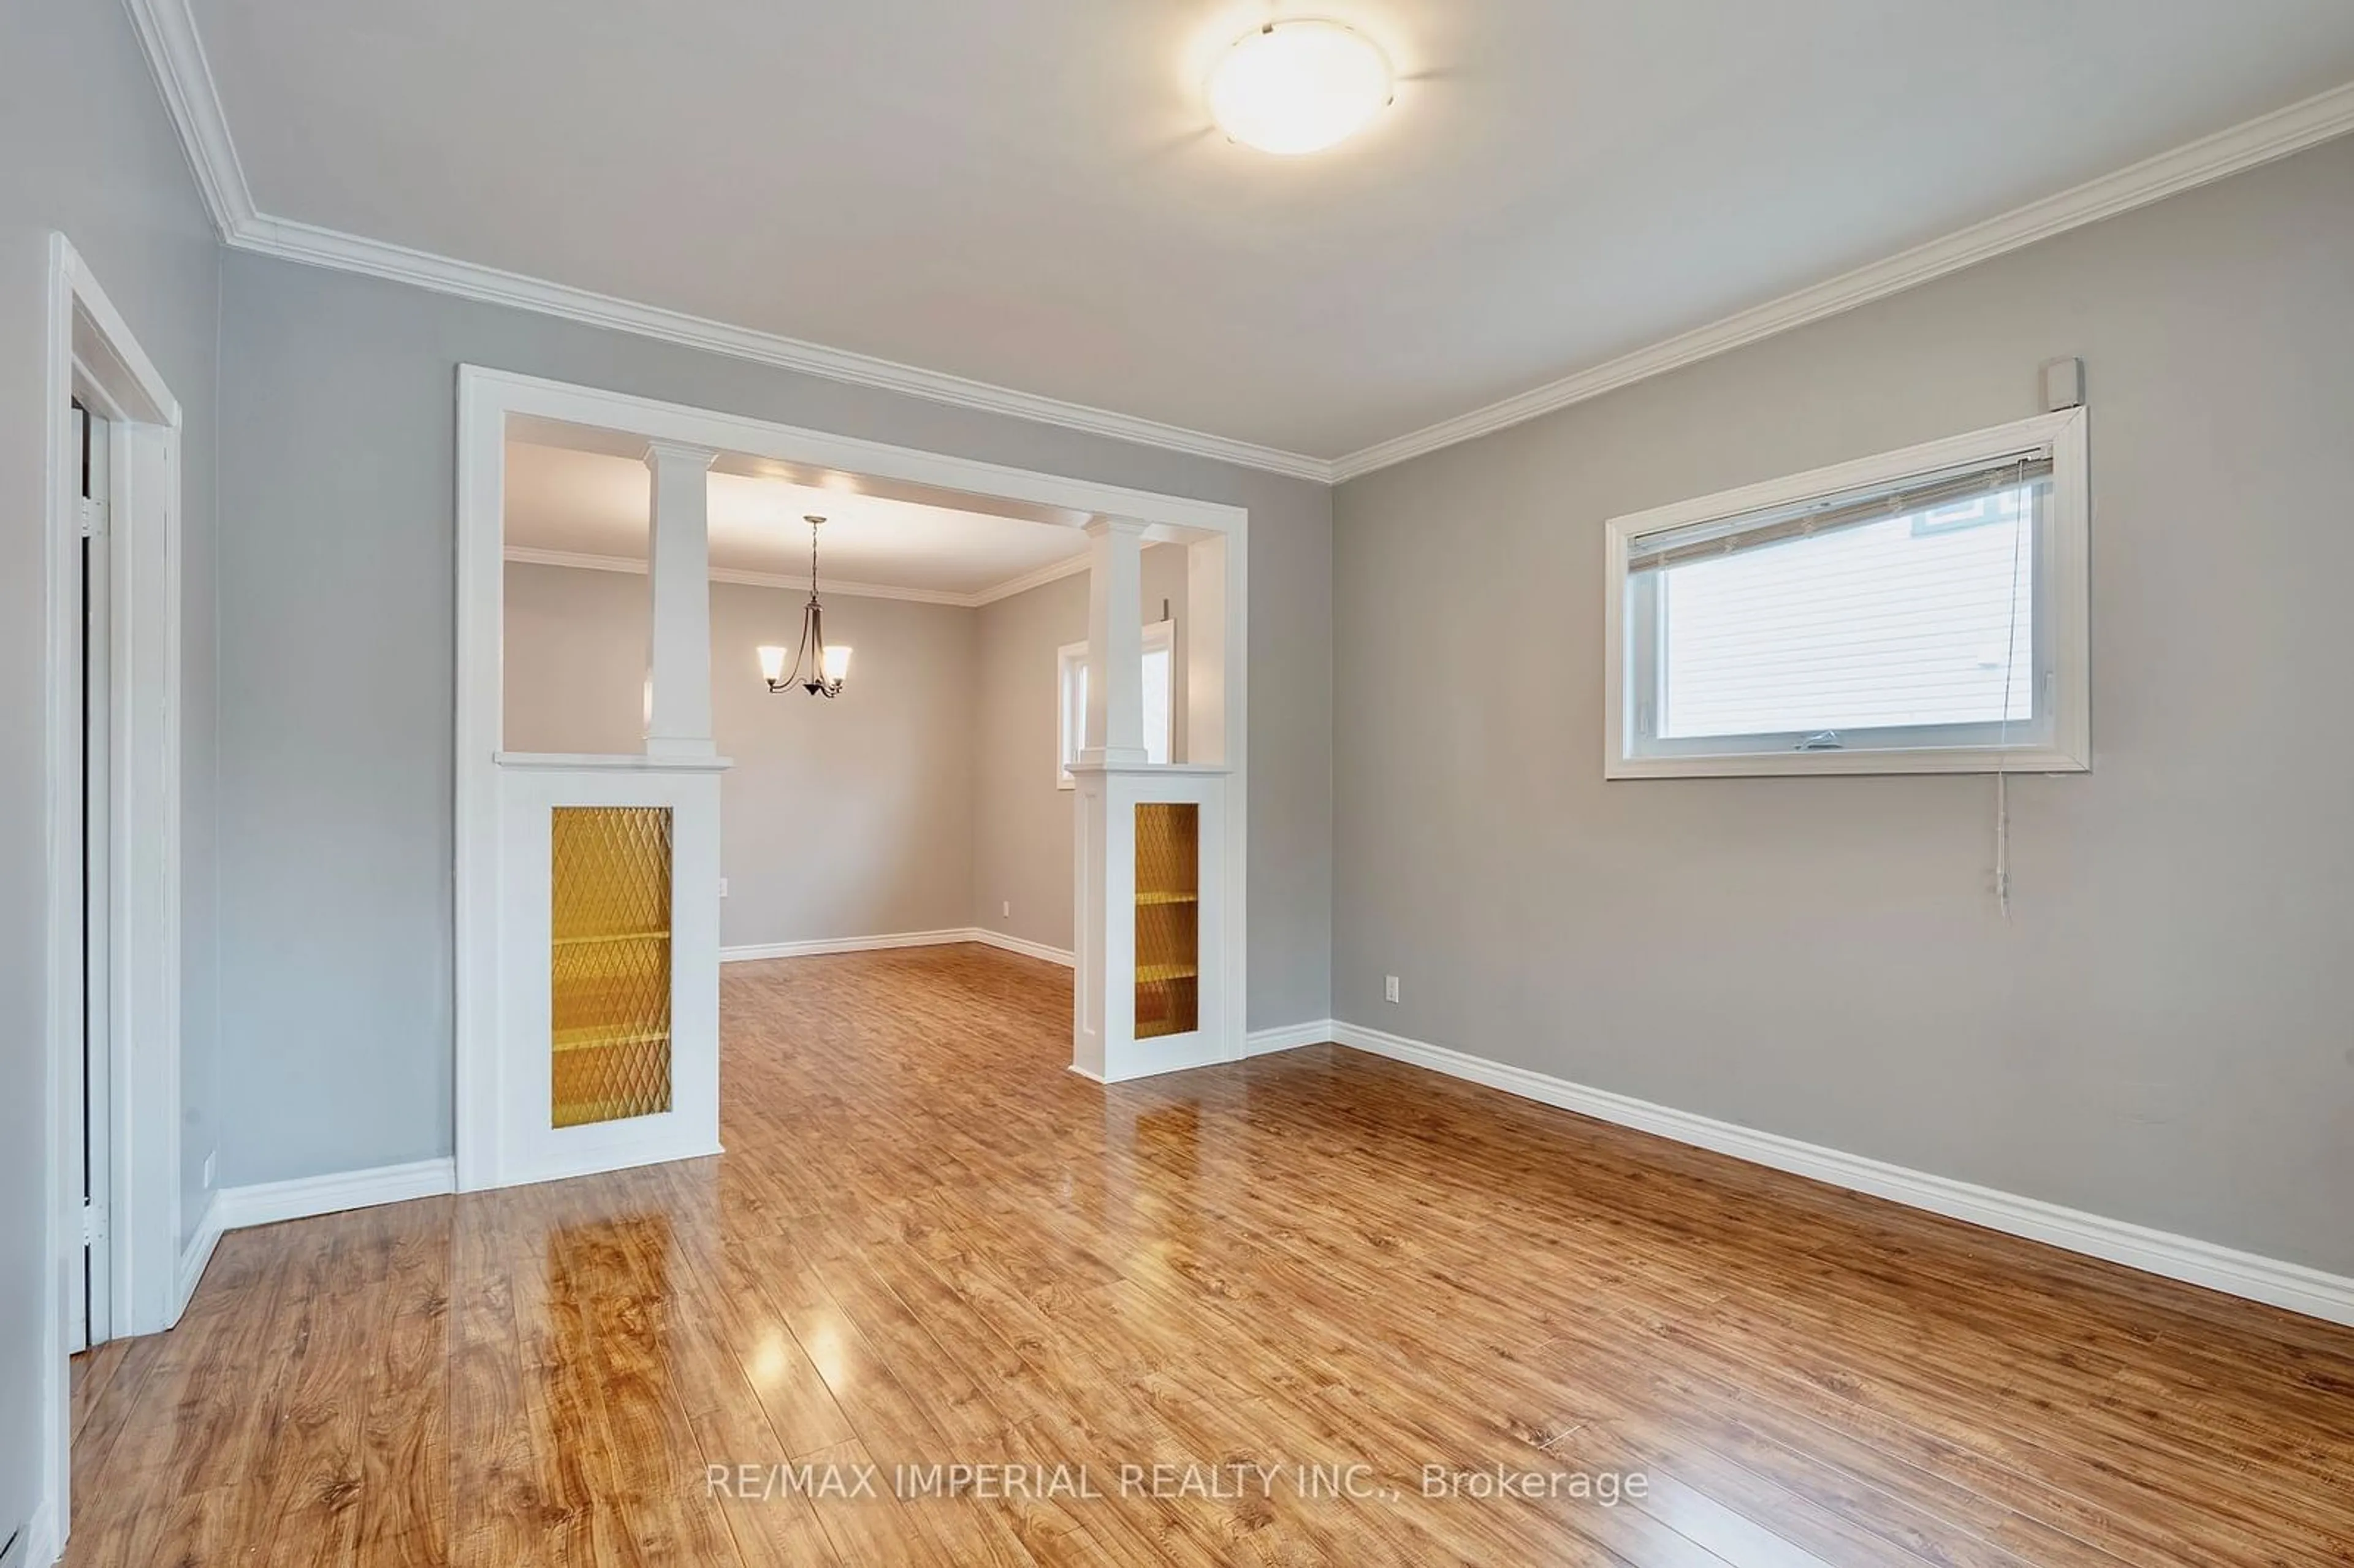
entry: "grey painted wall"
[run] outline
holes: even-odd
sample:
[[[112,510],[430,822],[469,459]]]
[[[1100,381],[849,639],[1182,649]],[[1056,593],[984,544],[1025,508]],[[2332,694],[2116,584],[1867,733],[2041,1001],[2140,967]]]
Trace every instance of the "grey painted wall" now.
[[[2036,246],[1893,299],[1342,486],[1336,499],[1336,1007],[1347,1019],[1739,1123],[2338,1271],[2354,1271],[2354,791],[2346,681],[2354,665],[2354,139]],[[1601,525],[1607,516],[2034,413],[2039,363],[2072,354],[2086,359],[2093,416],[2094,771],[2012,781],[2014,912],[2006,923],[1989,893],[1993,780],[1949,778],[1602,781]],[[1381,1002],[1384,974],[1402,976],[1403,1003]]]
[[[1074,791],[1057,787],[1055,761],[1059,735],[1058,655],[1062,646],[1087,640],[1088,577],[1082,574],[1051,582],[979,609],[974,845],[970,891],[973,924],[1066,951],[1075,947],[1075,868]],[[1182,546],[1157,545],[1143,552],[1140,608],[1147,624],[1161,620],[1164,605],[1175,624],[1175,758],[1186,759],[1184,663],[1188,654],[1187,553]]]
[[[722,872],[731,886],[722,911],[722,943],[741,946],[970,927],[975,712],[974,610],[960,608],[833,594],[826,601],[828,638],[854,648],[852,678],[837,699],[769,693],[758,673],[758,645],[796,641],[805,593],[721,582],[711,586],[714,736],[735,765],[722,779]],[[512,750],[633,752],[642,748],[649,580],[642,576],[511,563],[506,567],[505,739]]]
[[[970,457],[1245,505],[1251,511],[1251,1023],[1257,1028],[1325,1015],[1331,1003],[1331,495],[1323,487],[1169,452],[806,376],[407,287],[235,253],[222,259],[220,963],[225,1182],[252,1182],[447,1154],[451,1138],[451,863],[455,366],[472,362]]]
[[[184,1150],[189,1187],[183,1202],[191,1224],[202,1206],[196,1173],[212,1146],[214,1073],[213,898],[214,396],[218,252],[182,154],[122,7],[77,0],[33,0],[10,7],[0,63],[0,1538],[25,1523],[34,1504],[41,1443],[36,1406],[42,1294],[54,1281],[41,1246],[40,1182],[52,1153],[43,1099],[46,1013],[46,764],[42,754],[45,626],[45,381],[49,232],[66,232],[167,381],[183,408],[184,638]]]

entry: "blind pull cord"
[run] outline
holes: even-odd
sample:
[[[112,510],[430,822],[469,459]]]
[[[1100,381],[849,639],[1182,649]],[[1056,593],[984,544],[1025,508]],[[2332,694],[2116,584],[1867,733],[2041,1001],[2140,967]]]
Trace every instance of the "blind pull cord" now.
[[[2022,490],[2022,514],[2015,524],[2002,703],[1996,773],[1994,884],[2000,913],[2006,924],[2010,918],[2010,890],[2007,785],[2009,705],[2016,665],[2018,622],[2018,587],[2026,535],[2034,525],[2039,505],[2035,492]],[[2023,487],[2026,465],[2022,459],[2018,471],[2018,481]]]

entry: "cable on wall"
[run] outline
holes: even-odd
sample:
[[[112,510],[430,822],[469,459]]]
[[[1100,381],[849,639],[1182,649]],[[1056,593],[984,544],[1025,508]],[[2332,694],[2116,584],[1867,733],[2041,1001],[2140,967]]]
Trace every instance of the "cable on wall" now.
[[[2018,588],[2027,535],[2038,520],[2032,503],[2014,534],[2004,687],[1996,768],[1994,885],[2001,916],[2007,922],[2010,916],[2009,819],[2008,802],[2008,754],[2010,699],[2016,662],[2018,627]],[[2039,371],[2045,411],[2057,412],[2084,405],[2084,361],[2071,357],[2048,361]]]

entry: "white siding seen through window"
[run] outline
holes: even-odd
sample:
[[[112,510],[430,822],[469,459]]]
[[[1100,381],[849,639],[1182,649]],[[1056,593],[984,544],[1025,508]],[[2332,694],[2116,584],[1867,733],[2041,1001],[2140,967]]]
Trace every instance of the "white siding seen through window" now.
[[[2031,721],[2032,717],[2035,556],[2031,546],[2031,490],[2025,487],[1927,511],[1663,568],[1658,584],[1659,736],[1671,737]]]

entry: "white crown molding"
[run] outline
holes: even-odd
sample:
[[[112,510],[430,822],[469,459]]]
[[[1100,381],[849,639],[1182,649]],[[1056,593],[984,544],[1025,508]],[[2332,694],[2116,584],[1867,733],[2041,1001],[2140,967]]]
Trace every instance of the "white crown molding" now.
[[[258,212],[236,151],[186,0],[124,0],[223,241],[258,254],[394,281],[459,297],[543,313],[782,368],[1333,485],[1508,427],[1842,312],[2039,241],[2300,151],[2354,130],[2354,82],[2325,92],[1837,277],[1490,405],[1329,461],[748,329]]]
[[[1089,558],[1081,555],[974,593],[964,593],[825,578],[820,583],[824,593],[973,609],[1087,569]],[[505,546],[503,558],[514,563],[645,576],[649,566],[643,559],[521,546]],[[714,567],[707,573],[712,581],[807,593],[811,589],[808,577]]]
[[[258,219],[249,184],[234,147],[214,79],[186,0],[123,0],[195,175],[201,196],[222,239],[229,242]]]
[[[1062,561],[1055,562],[970,596],[971,606],[976,608],[995,602],[1069,577],[1084,574],[1091,567],[1091,556],[1081,555]]]
[[[502,551],[507,562],[643,575],[649,567],[643,559],[509,546]],[[961,608],[972,608],[982,601],[978,595],[832,579],[822,578],[821,587],[825,594],[892,599]],[[707,571],[710,581],[809,593],[811,582],[808,577],[714,567]]]
[[[1338,1044],[1670,1139],[2149,1273],[2340,1324],[2354,1325],[2354,1278],[1850,1153],[1642,1100],[1365,1026],[1337,1021],[1333,1037]]]
[[[1502,400],[1343,456],[1330,464],[1336,483],[1501,429],[1658,375],[1862,305],[2013,250],[2292,154],[2354,130],[2354,83],[2349,83],[1815,285]]]
[[[1320,459],[724,323],[260,213],[254,204],[187,0],[124,0],[217,228],[228,246],[260,254],[386,279],[483,302],[523,309],[781,368],[1325,483],[1331,482],[1331,464]]]
[[[1322,482],[1331,482],[1331,464],[1319,459],[736,325],[294,221],[260,217],[227,238],[236,249],[326,268],[356,272],[492,304],[521,309],[822,377]]]

